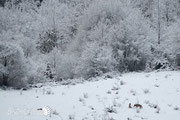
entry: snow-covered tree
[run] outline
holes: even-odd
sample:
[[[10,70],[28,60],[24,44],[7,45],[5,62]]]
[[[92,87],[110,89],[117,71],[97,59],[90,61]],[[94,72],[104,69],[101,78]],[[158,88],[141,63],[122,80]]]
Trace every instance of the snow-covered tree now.
[[[1,84],[1,85],[17,87],[19,88],[27,86],[26,85],[26,81],[27,83],[26,76],[27,74],[26,67],[21,49],[14,45],[6,43],[1,43],[0,46],[0,59],[1,69],[0,73],[1,79],[0,78]]]

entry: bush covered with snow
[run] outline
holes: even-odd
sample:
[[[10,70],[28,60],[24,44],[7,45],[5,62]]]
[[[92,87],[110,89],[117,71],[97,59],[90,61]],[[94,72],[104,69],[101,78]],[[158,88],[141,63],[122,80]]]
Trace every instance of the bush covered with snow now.
[[[21,49],[11,44],[0,44],[0,64],[1,66],[0,79],[1,77],[0,81],[1,85],[16,87],[24,87],[26,86],[27,78],[26,79],[27,72],[26,65],[23,57],[23,53]]]

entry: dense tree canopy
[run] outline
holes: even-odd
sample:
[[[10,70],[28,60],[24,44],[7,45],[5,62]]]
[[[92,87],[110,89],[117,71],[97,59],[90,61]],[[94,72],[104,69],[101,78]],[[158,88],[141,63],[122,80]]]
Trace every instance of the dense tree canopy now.
[[[0,5],[5,7],[0,7],[0,42],[2,46],[0,46],[0,56],[3,55],[9,54],[11,44],[18,48],[17,51],[22,51],[14,53],[11,57],[0,57],[3,60],[8,59],[8,61],[15,60],[17,65],[13,67],[12,71],[8,70],[7,65],[1,60],[0,66],[0,72],[2,76],[6,75],[9,79],[11,74],[20,74],[13,71],[16,67],[24,74],[19,78],[26,79],[27,82],[33,83],[36,76],[36,82],[47,79],[46,73],[54,73],[50,80],[59,80],[79,77],[88,78],[100,75],[104,73],[113,71],[120,72],[153,70],[158,69],[178,69],[180,58],[180,37],[179,33],[180,27],[180,0],[151,0],[42,0],[39,1],[35,0],[13,0],[7,1],[3,1],[0,1]],[[19,69],[22,66],[27,69]],[[4,46],[4,42],[8,44]]]

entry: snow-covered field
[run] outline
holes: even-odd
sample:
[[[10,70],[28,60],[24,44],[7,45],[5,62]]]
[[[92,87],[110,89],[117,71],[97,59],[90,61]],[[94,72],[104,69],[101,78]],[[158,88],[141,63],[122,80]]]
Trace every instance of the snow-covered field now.
[[[172,72],[162,72],[140,73],[128,73],[121,76],[116,76],[112,78],[101,78],[95,82],[86,82],[82,84],[71,85],[61,86],[59,85],[51,87],[52,86],[46,86],[39,88],[34,88],[26,91],[8,90],[6,91],[0,90],[0,120],[66,120],[138,120],[142,119],[153,120],[180,120],[180,71],[176,71]],[[143,107],[142,109],[136,108],[128,108],[129,103],[133,104],[140,103]],[[49,107],[52,115],[43,115]],[[48,108],[40,110],[46,106]]]

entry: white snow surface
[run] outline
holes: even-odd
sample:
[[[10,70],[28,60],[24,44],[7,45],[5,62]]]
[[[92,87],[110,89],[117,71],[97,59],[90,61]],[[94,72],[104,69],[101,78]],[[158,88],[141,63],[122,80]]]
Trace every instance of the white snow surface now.
[[[180,120],[180,71],[166,71],[164,72],[136,73],[128,73],[110,78],[103,78],[105,77],[98,78],[97,77],[98,81],[92,82],[85,82],[81,84],[71,85],[61,85],[53,86],[47,85],[40,88],[34,88],[26,91],[12,90],[0,90],[0,120],[143,120],[141,119],[150,120]],[[48,116],[43,115],[43,110],[39,109],[45,107],[45,106],[50,108],[50,115]],[[129,108],[128,106],[130,102],[132,105],[137,103],[142,105],[144,107],[142,109],[136,108]]]

